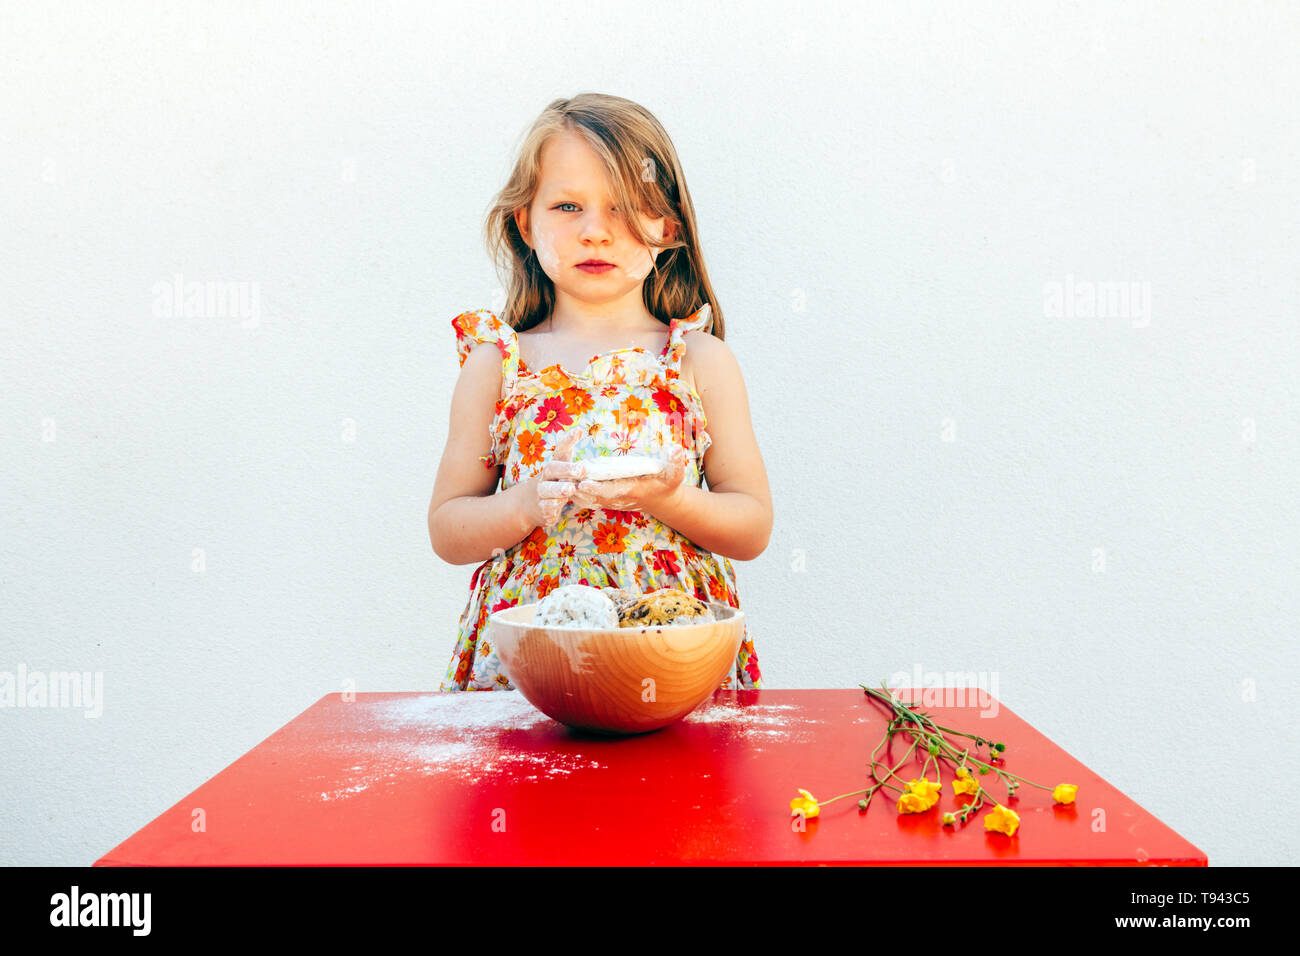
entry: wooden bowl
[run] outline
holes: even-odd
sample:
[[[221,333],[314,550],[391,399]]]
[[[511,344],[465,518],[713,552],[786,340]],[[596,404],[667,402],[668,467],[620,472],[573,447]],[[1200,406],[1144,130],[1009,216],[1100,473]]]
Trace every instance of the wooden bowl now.
[[[525,698],[553,719],[572,727],[609,734],[630,734],[657,730],[682,718],[715,693],[734,665],[744,634],[744,613],[728,605],[709,602],[715,621],[710,623],[601,629],[534,626],[536,603],[504,609],[489,616],[488,637],[501,660],[501,670]]]

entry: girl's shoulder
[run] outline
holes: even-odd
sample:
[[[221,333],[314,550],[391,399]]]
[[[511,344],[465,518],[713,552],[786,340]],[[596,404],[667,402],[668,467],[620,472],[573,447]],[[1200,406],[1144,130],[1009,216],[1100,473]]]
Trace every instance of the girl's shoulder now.
[[[734,353],[724,340],[703,329],[685,331],[681,338],[684,350],[680,363],[680,375],[702,400],[712,390],[715,397],[732,393],[741,380],[739,363]]]

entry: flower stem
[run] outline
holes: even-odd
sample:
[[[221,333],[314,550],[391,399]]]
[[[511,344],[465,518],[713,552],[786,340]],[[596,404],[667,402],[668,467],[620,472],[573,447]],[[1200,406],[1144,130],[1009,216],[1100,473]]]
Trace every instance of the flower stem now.
[[[890,724],[891,728],[900,723],[900,729],[905,729],[914,737],[914,746],[925,737],[927,742],[934,740],[949,759],[956,759],[957,751],[940,731],[950,733],[969,738],[979,744],[992,744],[985,738],[938,725],[928,716],[914,711],[912,707],[897,700],[883,688],[879,690],[859,684],[870,697],[889,706],[895,715]],[[1047,791],[1053,789],[975,758],[968,757],[969,747],[961,753],[963,761],[969,759],[973,764],[995,774],[1005,782],[1008,777]],[[915,723],[916,727],[902,727],[905,722]]]

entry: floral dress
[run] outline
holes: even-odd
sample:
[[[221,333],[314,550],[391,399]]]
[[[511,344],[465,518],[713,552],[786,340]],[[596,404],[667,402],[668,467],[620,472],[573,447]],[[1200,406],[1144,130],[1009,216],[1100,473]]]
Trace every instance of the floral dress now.
[[[570,460],[634,453],[667,458],[674,442],[686,449],[686,481],[701,487],[703,456],[711,442],[699,395],[678,377],[688,330],[712,331],[712,310],[707,304],[689,317],[670,321],[668,344],[658,356],[641,347],[618,349],[593,357],[580,374],[556,364],[534,372],[521,362],[516,331],[488,310],[468,311],[452,319],[461,366],[477,343],[494,343],[502,357],[503,391],[490,426],[492,451],[481,458],[486,467],[499,469],[502,490],[539,474],[552,449],[575,428],[581,431]],[[478,566],[471,579],[469,599],[460,619],[457,643],[440,691],[513,689],[487,636],[487,616],[501,609],[539,601],[562,583],[617,587],[640,592],[673,586],[703,599],[740,607],[731,561],[695,546],[689,539],[644,512],[590,507],[570,500],[553,528],[538,527],[510,549]],[[762,688],[759,666],[747,628],[733,669],[720,688]]]

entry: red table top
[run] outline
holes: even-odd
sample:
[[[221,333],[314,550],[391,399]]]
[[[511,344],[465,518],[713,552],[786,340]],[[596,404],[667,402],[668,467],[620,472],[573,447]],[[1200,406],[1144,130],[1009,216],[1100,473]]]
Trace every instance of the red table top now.
[[[1015,837],[984,830],[984,809],[963,827],[941,826],[940,813],[958,806],[946,771],[939,805],[922,814],[899,814],[883,788],[864,813],[853,796],[834,802],[797,830],[788,803],[802,787],[822,800],[865,785],[867,762],[886,725],[885,709],[858,689],[721,691],[681,722],[649,734],[611,739],[571,730],[545,716],[514,691],[328,695],[97,861],[95,865],[936,864],[1207,865],[1205,854],[1000,704],[987,697],[966,707],[923,706],[937,723],[1006,742],[1005,770],[1050,787],[1065,781],[1079,786],[1075,805],[1055,805],[1049,792],[1024,784],[1012,801],[990,775],[979,779],[1022,820]],[[920,762],[899,769],[904,780],[920,775]],[[892,766],[907,750],[896,737]]]

